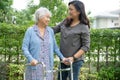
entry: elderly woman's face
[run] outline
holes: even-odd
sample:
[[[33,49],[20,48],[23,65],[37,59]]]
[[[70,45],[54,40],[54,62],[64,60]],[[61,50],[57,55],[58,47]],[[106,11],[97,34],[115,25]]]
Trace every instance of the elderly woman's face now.
[[[46,14],[46,15],[42,17],[39,21],[40,22],[46,26],[49,24],[50,20],[50,14]]]

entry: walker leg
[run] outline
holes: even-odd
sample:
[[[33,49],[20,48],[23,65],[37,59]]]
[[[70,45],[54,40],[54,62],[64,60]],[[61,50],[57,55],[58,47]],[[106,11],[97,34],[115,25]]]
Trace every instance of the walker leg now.
[[[43,73],[44,75],[43,76],[44,80],[46,80],[46,66],[42,61]]]
[[[62,71],[60,70],[60,80],[62,80]],[[60,68],[61,70],[61,62],[60,64]]]
[[[70,62],[70,66],[71,70],[70,69],[71,73],[71,80],[73,80],[73,69],[72,62]]]
[[[25,80],[25,72],[23,75],[23,80]]]

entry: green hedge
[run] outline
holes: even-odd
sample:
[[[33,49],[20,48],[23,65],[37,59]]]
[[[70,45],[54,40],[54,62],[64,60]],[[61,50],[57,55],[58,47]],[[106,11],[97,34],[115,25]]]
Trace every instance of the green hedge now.
[[[89,76],[86,77],[90,78],[90,76],[92,76],[92,77],[96,75],[99,79],[103,78],[107,79],[116,79],[118,76],[115,75],[120,75],[120,72],[116,72],[115,74],[116,69],[120,70],[119,69],[120,62],[120,30],[110,29],[93,29],[89,32],[91,32],[91,47],[89,52],[87,54],[86,52],[85,58],[86,64],[83,66],[85,67],[89,70],[86,72],[90,75]],[[25,61],[25,59],[23,55],[22,56],[21,46],[23,38],[25,32],[28,27],[29,26],[20,26],[11,24],[1,23],[0,24],[0,58],[0,62],[5,62],[9,63],[9,66],[8,66],[10,73],[9,71],[9,76],[11,76],[15,73],[19,73],[21,77],[21,72],[17,71],[21,68],[20,67],[18,64],[22,64],[20,63]],[[56,36],[56,38],[59,45],[60,38],[58,33]],[[94,72],[91,66],[93,66],[95,68]],[[103,61],[100,60],[100,57],[104,58],[103,59]],[[110,72],[110,74],[104,73],[105,72]],[[107,69],[106,68],[106,67],[111,67]],[[96,74],[92,75],[91,74],[95,73]],[[18,79],[16,80],[22,80],[20,79],[16,78]],[[114,71],[109,71],[112,70]],[[12,78],[11,80],[13,80]],[[14,63],[16,64],[13,64]],[[104,75],[105,74],[107,75]],[[108,76],[109,75],[111,76]],[[112,78],[111,77],[112,75]]]

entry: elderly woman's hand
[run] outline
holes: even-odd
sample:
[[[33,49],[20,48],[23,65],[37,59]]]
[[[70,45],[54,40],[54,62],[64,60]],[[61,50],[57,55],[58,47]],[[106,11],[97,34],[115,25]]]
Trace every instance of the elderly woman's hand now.
[[[62,64],[63,63],[67,65],[69,64],[69,59],[67,58],[63,58],[62,60]]]
[[[62,61],[62,63],[66,63],[64,62],[68,61],[68,58],[63,58]]]
[[[38,61],[34,59],[29,63],[33,66],[36,66],[38,63]]]
[[[74,61],[73,57],[67,57],[69,58],[65,58],[61,61],[66,65],[70,65],[70,61],[71,62],[73,63]]]

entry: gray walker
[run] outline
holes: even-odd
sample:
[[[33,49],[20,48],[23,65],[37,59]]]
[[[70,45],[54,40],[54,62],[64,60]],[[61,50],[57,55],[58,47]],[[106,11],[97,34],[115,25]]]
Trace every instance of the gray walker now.
[[[50,70],[46,70],[46,65],[42,62],[38,62],[38,64],[41,64],[43,68],[43,77],[42,75],[43,79],[44,80],[46,80],[46,75],[47,73],[60,72],[60,80],[62,80],[62,72],[65,71],[70,71],[71,75],[71,80],[73,80],[73,71],[72,62],[70,61],[69,60],[70,64],[70,68],[62,69]],[[30,63],[29,63],[24,66],[30,66]],[[24,80],[25,80],[25,71],[24,73]],[[61,65],[60,64],[60,66],[61,66]]]

